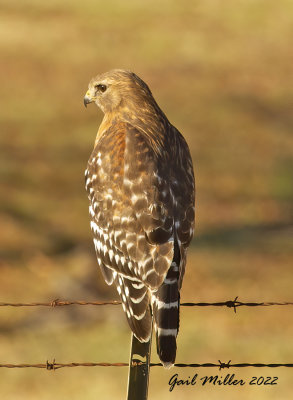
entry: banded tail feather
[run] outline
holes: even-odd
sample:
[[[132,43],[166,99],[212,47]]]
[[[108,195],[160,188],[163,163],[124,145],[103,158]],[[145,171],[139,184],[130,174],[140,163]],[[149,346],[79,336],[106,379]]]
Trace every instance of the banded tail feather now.
[[[179,312],[180,296],[178,284],[179,272],[179,268],[177,263],[173,261],[169,269],[163,284],[157,290],[152,293],[152,303],[155,331],[156,331],[157,347],[157,352],[159,357],[165,368],[170,368],[175,362],[177,346],[176,343],[176,339],[179,328]]]

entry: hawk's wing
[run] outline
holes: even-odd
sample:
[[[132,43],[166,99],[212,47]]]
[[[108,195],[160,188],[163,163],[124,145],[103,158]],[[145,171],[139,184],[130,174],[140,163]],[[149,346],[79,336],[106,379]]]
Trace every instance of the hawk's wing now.
[[[162,152],[155,151],[153,144],[146,134],[128,124],[120,122],[112,124],[99,140],[90,158],[86,172],[86,186],[90,202],[91,227],[94,235],[94,240],[98,261],[106,281],[110,285],[114,279],[126,311],[129,323],[133,329],[133,312],[137,320],[147,317],[147,325],[150,325],[148,308],[149,300],[149,289],[157,289],[162,283],[172,262],[174,250],[174,237],[186,248],[190,240],[190,234],[192,225],[190,207],[194,207],[194,198],[192,202],[191,188],[184,175],[185,164],[189,164],[190,155],[185,141],[175,129],[170,126],[170,134]],[[144,306],[144,310],[137,311],[139,304]],[[180,219],[184,223],[181,227]],[[145,283],[144,289],[141,283]]]
[[[110,129],[106,131],[96,146],[89,161],[86,176],[86,186],[89,196],[93,231],[100,242],[97,246],[97,255],[101,260],[102,264],[123,275],[139,279],[152,288],[159,287],[171,263],[173,255],[173,200],[168,187],[167,180],[161,177],[162,173],[158,164],[160,163],[144,135],[126,123],[113,124]],[[110,274],[106,273],[106,279],[110,281]]]

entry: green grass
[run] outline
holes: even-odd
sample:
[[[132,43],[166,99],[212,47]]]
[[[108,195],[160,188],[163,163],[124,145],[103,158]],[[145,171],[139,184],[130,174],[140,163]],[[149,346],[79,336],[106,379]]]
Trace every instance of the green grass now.
[[[187,139],[194,161],[197,185],[197,224],[196,237],[191,246],[182,296],[183,301],[214,301],[231,299],[238,295],[242,301],[292,301],[292,149],[292,34],[292,4],[289,0],[225,1],[203,0],[193,3],[186,1],[116,1],[27,1],[4,0],[1,7],[0,38],[1,66],[0,134],[0,239],[1,301],[47,301],[55,298],[82,299],[116,298],[116,292],[104,284],[97,270],[91,239],[83,174],[102,115],[93,107],[84,108],[82,103],[88,82],[92,76],[113,68],[131,69],[145,79],[162,108]],[[71,308],[62,310],[38,309],[2,309],[0,317],[0,362],[44,362],[55,357],[57,361],[128,361],[129,331],[120,308]],[[227,361],[292,362],[292,327],[289,309],[240,309],[236,316],[230,309],[183,309],[178,348],[178,361],[187,362]],[[125,397],[127,369],[79,368],[52,372],[37,370],[1,370],[0,396],[6,399],[90,399],[106,397],[117,399]],[[153,369],[151,373],[150,399],[177,397],[224,398],[255,399],[289,398],[291,370],[237,370],[237,376],[246,377],[255,374],[278,374],[281,382],[274,388],[181,388],[168,393],[168,381],[174,372]],[[180,375],[187,377],[195,371],[179,370]]]

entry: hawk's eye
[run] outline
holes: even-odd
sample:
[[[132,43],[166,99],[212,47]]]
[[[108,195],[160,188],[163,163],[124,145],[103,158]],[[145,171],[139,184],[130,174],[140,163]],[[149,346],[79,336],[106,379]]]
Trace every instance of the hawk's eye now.
[[[107,86],[103,84],[99,84],[95,86],[97,90],[99,90],[101,92],[105,92],[107,88]]]

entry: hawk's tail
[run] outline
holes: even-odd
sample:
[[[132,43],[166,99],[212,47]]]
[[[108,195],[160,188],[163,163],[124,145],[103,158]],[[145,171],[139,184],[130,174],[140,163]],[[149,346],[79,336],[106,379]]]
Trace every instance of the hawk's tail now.
[[[157,290],[152,293],[152,303],[154,322],[157,341],[157,352],[159,357],[165,368],[169,368],[174,364],[176,356],[176,339],[179,328],[179,312],[180,296],[178,284],[179,272],[178,264],[174,261],[173,261],[169,269],[163,284]]]

